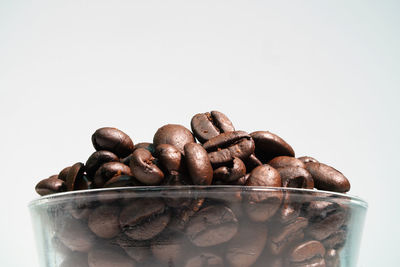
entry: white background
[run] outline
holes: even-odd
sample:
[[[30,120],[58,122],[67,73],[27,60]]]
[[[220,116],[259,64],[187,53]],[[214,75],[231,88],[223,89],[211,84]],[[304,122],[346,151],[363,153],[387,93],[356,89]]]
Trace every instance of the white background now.
[[[27,203],[36,197],[34,186],[39,181],[78,161],[85,161],[93,151],[90,138],[95,129],[104,126],[116,126],[129,134],[135,142],[150,141],[157,128],[167,123],[179,123],[188,127],[192,115],[214,109],[227,113],[238,130],[269,130],[281,136],[293,146],[298,156],[310,155],[341,170],[352,182],[351,192],[367,200],[370,204],[360,258],[360,266],[397,266],[400,240],[399,188],[400,88],[400,1],[289,1],[276,1],[170,0],[112,1],[94,0],[68,1],[50,0],[0,1],[0,205],[0,258],[1,266],[36,266],[36,255]]]

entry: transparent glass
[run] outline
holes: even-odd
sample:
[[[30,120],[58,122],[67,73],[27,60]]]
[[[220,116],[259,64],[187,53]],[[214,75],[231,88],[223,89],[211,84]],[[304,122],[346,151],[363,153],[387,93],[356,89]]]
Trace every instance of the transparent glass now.
[[[225,186],[156,186],[152,187],[131,187],[77,191],[45,196],[31,202],[29,206],[31,213],[41,267],[68,267],[95,266],[99,267],[152,266],[183,266],[187,267],[202,266],[269,266],[303,266],[352,267],[356,266],[367,207],[367,203],[357,197],[349,195],[315,190],[282,188]]]

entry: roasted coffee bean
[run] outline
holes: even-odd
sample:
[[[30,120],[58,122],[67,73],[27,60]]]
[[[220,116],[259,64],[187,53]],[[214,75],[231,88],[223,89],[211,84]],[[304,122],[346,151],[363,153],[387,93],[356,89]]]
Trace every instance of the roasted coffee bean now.
[[[66,184],[65,184],[63,180],[58,179],[58,175],[54,175],[42,180],[36,185],[35,189],[38,194],[42,196],[60,192],[63,192],[67,190]]]
[[[225,258],[229,266],[234,267],[248,267],[255,263],[262,252],[265,246],[267,239],[267,229],[266,225],[262,224],[249,224],[239,228],[238,234],[234,236],[234,237],[227,245],[226,253]]]
[[[216,136],[222,133],[226,132],[235,131],[235,129],[232,123],[225,114],[217,111],[211,111],[211,113],[203,113],[197,114],[192,118],[191,123],[191,128],[195,136],[199,141],[199,142],[203,143]]]
[[[220,205],[216,205],[207,207],[201,210],[191,218],[186,228],[186,234],[188,238],[191,242],[197,246],[201,247],[205,247],[212,246],[224,243],[228,241],[237,233],[238,227],[238,223],[237,219],[232,211],[228,207]]]
[[[93,178],[93,177],[95,173],[99,168],[99,167],[105,163],[110,162],[118,162],[119,160],[118,156],[111,152],[109,151],[101,150],[93,153],[88,159],[85,165],[85,169],[88,176],[89,177]]]
[[[242,160],[246,160],[254,151],[254,142],[251,138],[246,132],[242,131],[235,131],[233,132],[229,132],[223,133],[207,141],[203,146],[207,150],[211,163],[215,165],[225,164],[231,161],[236,157],[240,158]]]
[[[331,249],[331,248],[335,249],[339,249],[343,247],[346,241],[347,233],[348,232],[344,229],[339,229],[339,230],[335,232],[329,236],[325,239],[321,241],[325,248],[327,249]]]
[[[294,157],[284,156],[278,156],[269,161],[268,164],[269,165],[277,169],[279,168],[290,167],[298,167],[305,168],[305,164],[300,160]]]
[[[139,186],[144,185],[135,179],[137,178],[127,175],[119,175],[121,176],[116,176],[112,178],[105,183],[103,187],[106,188],[122,187],[135,186]]]
[[[293,201],[290,196],[291,196],[291,192],[285,192],[281,208],[278,211],[275,216],[276,220],[283,224],[286,224],[294,220],[300,215],[302,203],[301,202]]]
[[[71,166],[71,167],[68,172],[66,179],[66,183],[67,189],[68,191],[79,190],[84,190],[89,188],[89,182],[85,176],[84,175],[84,164],[79,162]]]
[[[65,258],[61,264],[60,263],[59,267],[89,267],[88,262],[88,257],[86,253],[74,252],[73,252]]]
[[[124,175],[132,176],[132,173],[130,168],[126,165],[122,163],[118,162],[109,162],[104,164],[96,171],[96,172],[93,179],[93,184],[95,188],[99,188],[103,187],[105,183],[114,177]]]
[[[276,213],[280,206],[283,196],[282,192],[271,192],[267,194],[264,192],[252,192],[247,196],[248,202],[245,207],[246,211],[250,218],[252,220],[256,222],[265,222]],[[249,177],[246,182],[246,186],[259,186],[276,187],[280,187],[281,183],[281,179],[278,171],[270,166],[268,165],[263,165],[256,168],[251,172]]]
[[[282,253],[285,249],[297,242],[301,241],[304,237],[304,230],[308,224],[308,220],[303,217],[299,217],[287,225],[283,225],[283,227],[279,228],[275,231],[271,232],[270,236],[268,240],[268,248],[270,253],[274,255],[278,255]]]
[[[139,263],[142,263],[148,260],[151,256],[150,243],[147,241],[142,241],[134,240],[130,238],[124,234],[120,234],[113,240],[112,244],[118,245],[120,247],[125,251],[127,255]]]
[[[313,259],[318,258],[323,258],[325,254],[325,249],[321,243],[315,240],[308,240],[310,241],[305,241],[293,247],[289,253],[288,257],[291,262],[299,263],[304,263]],[[316,265],[319,266],[321,265]]]
[[[164,174],[161,170],[157,165],[157,161],[148,150],[142,148],[138,148],[133,152],[130,164],[131,169],[134,177],[142,183],[146,185],[156,185],[161,183],[164,178]]]
[[[167,233],[163,233],[152,240],[151,245],[151,249],[152,253],[157,260],[162,263],[169,266],[178,266],[182,259],[184,251],[183,237],[182,236],[172,232]]]
[[[209,159],[207,153],[203,147],[199,144],[194,143],[190,143],[185,145],[184,149],[185,153],[185,158],[186,166],[191,177],[193,184],[198,185],[209,185],[212,183],[213,175],[213,170]]]
[[[273,133],[266,131],[257,131],[250,134],[250,135],[254,141],[255,145],[255,154],[263,163],[267,163],[272,159],[279,156],[287,156],[294,157],[295,153],[292,147],[281,138]]]
[[[348,180],[342,173],[335,169],[329,166],[322,163],[308,162],[310,163],[306,163],[306,168],[310,173],[313,177],[315,186],[317,189],[338,192],[346,192],[350,190],[350,184]]]
[[[301,167],[293,166],[289,166],[277,169],[280,175],[282,182],[282,187],[300,188],[313,189],[314,187],[314,182],[312,177],[310,173],[305,169]]]
[[[82,221],[71,218],[63,218],[59,223],[58,227],[57,236],[63,243],[66,246],[73,251],[87,252],[91,249],[94,244],[95,240],[95,235],[91,232],[86,224]]]
[[[90,251],[88,255],[88,261],[89,267],[109,267],[113,266],[124,267],[135,267],[134,261],[126,255],[122,249],[114,246],[103,246],[105,247],[95,248]]]
[[[301,156],[303,157],[298,157],[299,161],[300,160],[305,164],[311,162],[313,162],[318,163],[318,162],[315,158],[308,156]]]
[[[222,258],[219,256],[215,254],[208,252],[203,252],[205,253],[201,253],[198,255],[194,256],[187,260],[186,265],[185,263],[184,267],[223,267],[225,266]]]
[[[153,199],[149,199],[144,198],[142,199],[135,199],[134,202],[124,208],[123,209],[120,214],[120,218],[119,218],[121,227],[126,235],[131,238],[137,240],[148,240],[154,237],[163,231],[167,225],[170,219],[170,212],[166,209],[165,205],[161,200],[152,198]]]
[[[116,236],[120,233],[119,216],[120,210],[118,206],[112,205],[101,205],[93,210],[89,216],[88,223],[89,228],[99,237],[108,239]]]
[[[133,149],[142,148],[143,148],[147,150],[153,154],[154,154],[155,150],[155,148],[153,144],[154,143],[146,142],[143,142],[135,144],[135,148]]]
[[[58,179],[62,180],[62,181],[66,182],[67,175],[71,167],[69,166],[67,167],[66,167],[60,171],[60,173],[58,175]]]
[[[174,146],[182,153],[184,153],[184,146],[189,143],[194,143],[195,141],[192,133],[188,129],[181,125],[173,124],[167,124],[158,129],[154,136],[153,141],[154,146],[156,147],[161,144],[169,144]]]
[[[81,219],[86,220],[89,216],[91,212],[91,211],[94,207],[93,203],[87,203],[86,204],[85,199],[75,199],[74,201],[70,201],[66,206],[65,208],[74,218],[79,220]]]
[[[240,158],[235,157],[232,163],[227,166],[223,166],[218,168],[215,170],[213,175],[214,179],[218,179],[230,183],[228,182],[233,182],[246,175],[246,169],[245,165],[242,160],[238,159]]]
[[[183,230],[186,226],[192,216],[198,212],[203,205],[204,203],[204,198],[199,198],[201,199],[193,199],[185,200],[181,201],[181,205],[178,207],[175,206],[176,208],[172,217],[169,225],[168,226],[169,229],[179,232]],[[170,205],[170,201],[166,204]]]
[[[97,130],[95,132],[92,136],[92,142],[94,147],[97,151],[104,150],[110,151],[117,155],[117,156],[122,158],[127,156],[132,153],[133,149],[134,149],[134,145],[130,137],[126,134],[120,130],[115,128],[109,127],[105,127]]]
[[[245,162],[247,172],[250,172],[255,168],[264,164],[253,154],[251,154],[246,160],[245,158],[244,164]]]
[[[169,144],[161,144],[156,147],[155,151],[155,155],[158,159],[160,164],[166,172],[167,173],[175,172],[179,172],[182,166],[181,167],[182,156],[181,152],[174,146]]]

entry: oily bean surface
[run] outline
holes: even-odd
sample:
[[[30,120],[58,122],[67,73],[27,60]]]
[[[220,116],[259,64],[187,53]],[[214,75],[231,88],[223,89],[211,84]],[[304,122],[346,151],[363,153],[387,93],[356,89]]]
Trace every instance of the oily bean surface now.
[[[130,167],[122,163],[118,162],[109,162],[104,164],[96,171],[96,172],[93,179],[93,184],[95,188],[100,188],[104,186],[104,184],[115,176],[126,175],[132,176],[132,173]]]
[[[298,157],[299,161],[300,160],[305,164],[311,162],[319,163],[317,162],[319,161],[314,158],[309,156],[301,156],[303,157]]]
[[[267,131],[257,131],[250,134],[250,135],[254,141],[256,149],[255,150],[255,155],[264,163],[266,163],[272,159],[279,156],[287,156],[294,157],[295,153],[292,147],[284,140],[275,134]]]
[[[185,158],[186,166],[191,177],[193,184],[200,185],[209,185],[212,183],[213,175],[213,170],[208,156],[206,151],[200,144],[194,143],[190,143],[185,145],[184,149],[185,153]]]
[[[104,238],[112,238],[116,236],[120,233],[119,217],[120,209],[118,206],[112,205],[101,205],[93,210],[89,216],[88,221],[88,225],[91,230],[99,237]]]
[[[289,254],[289,260],[293,262],[302,262],[313,259],[314,258],[323,258],[325,254],[325,249],[322,244],[318,241],[314,240],[309,240],[311,241],[306,241],[301,243],[297,245],[293,248],[292,249]]]
[[[313,189],[314,187],[314,181],[310,173],[305,169],[301,167],[295,166],[286,166],[288,167],[278,168],[277,170],[281,176],[282,184],[283,187],[300,188]]]
[[[122,158],[128,156],[134,149],[134,145],[130,137],[126,134],[120,130],[115,128],[109,127],[105,127],[97,130],[95,132],[92,136],[92,142],[94,147],[97,151],[104,150],[110,151],[117,155],[117,156]]]
[[[197,114],[192,118],[191,123],[191,128],[195,136],[199,141],[199,142],[203,143],[216,136],[222,133],[232,131],[236,131],[232,123],[226,115],[220,112],[216,111],[211,111],[211,113],[203,113]]]
[[[346,192],[350,190],[350,184],[348,180],[342,173],[335,169],[323,163],[310,162],[306,163],[306,167],[312,176],[314,180],[315,186],[317,189],[338,192]]]
[[[138,148],[133,152],[130,164],[130,168],[134,177],[142,183],[146,185],[156,185],[161,183],[164,178],[164,174],[160,168],[156,165],[156,160],[148,150],[142,148]]]
[[[229,166],[222,166],[214,170],[214,174],[213,175],[214,179],[218,179],[229,183],[229,182],[233,182],[246,175],[246,167],[242,160],[238,159],[240,158],[235,157],[232,162],[231,164],[233,165]]]
[[[58,175],[54,175],[42,180],[36,185],[35,189],[38,194],[42,196],[60,192],[63,192],[67,190],[67,186],[63,180],[58,179]]]
[[[178,172],[180,171],[182,162],[182,155],[180,151],[174,146],[169,144],[161,144],[156,147],[155,151],[155,155],[158,159],[160,164],[164,169],[167,173]]]
[[[193,143],[195,142],[193,134],[186,128],[184,126],[175,124],[167,124],[158,129],[153,138],[153,143],[155,147],[161,144],[169,144],[174,146],[182,153],[184,153],[184,146],[188,143]]]
[[[84,175],[84,164],[80,162],[78,162],[71,166],[71,167],[68,172],[66,179],[66,183],[67,189],[68,191],[79,190],[84,190],[89,188],[89,183],[87,179]]]
[[[305,164],[300,160],[294,157],[284,156],[278,156],[269,161],[268,164],[269,165],[277,169],[279,168],[290,167],[298,167],[305,168]]]
[[[89,177],[93,177],[95,173],[99,168],[99,167],[105,163],[110,162],[118,162],[119,160],[118,156],[113,153],[109,151],[104,150],[100,150],[95,152],[90,156],[86,162],[85,167],[86,172]]]

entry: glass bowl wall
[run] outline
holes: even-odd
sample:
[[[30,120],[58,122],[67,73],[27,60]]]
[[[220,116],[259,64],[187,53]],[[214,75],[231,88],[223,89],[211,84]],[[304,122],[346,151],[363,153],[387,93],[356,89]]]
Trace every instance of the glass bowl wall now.
[[[46,196],[33,201],[29,204],[39,255],[40,267],[89,267],[162,266],[181,266],[185,267],[206,266],[221,266],[256,267],[301,266],[356,267],[367,204],[359,198],[348,195],[315,190],[280,188],[225,186],[171,186],[165,187],[156,186],[152,187],[134,187],[88,190],[63,193]]]

